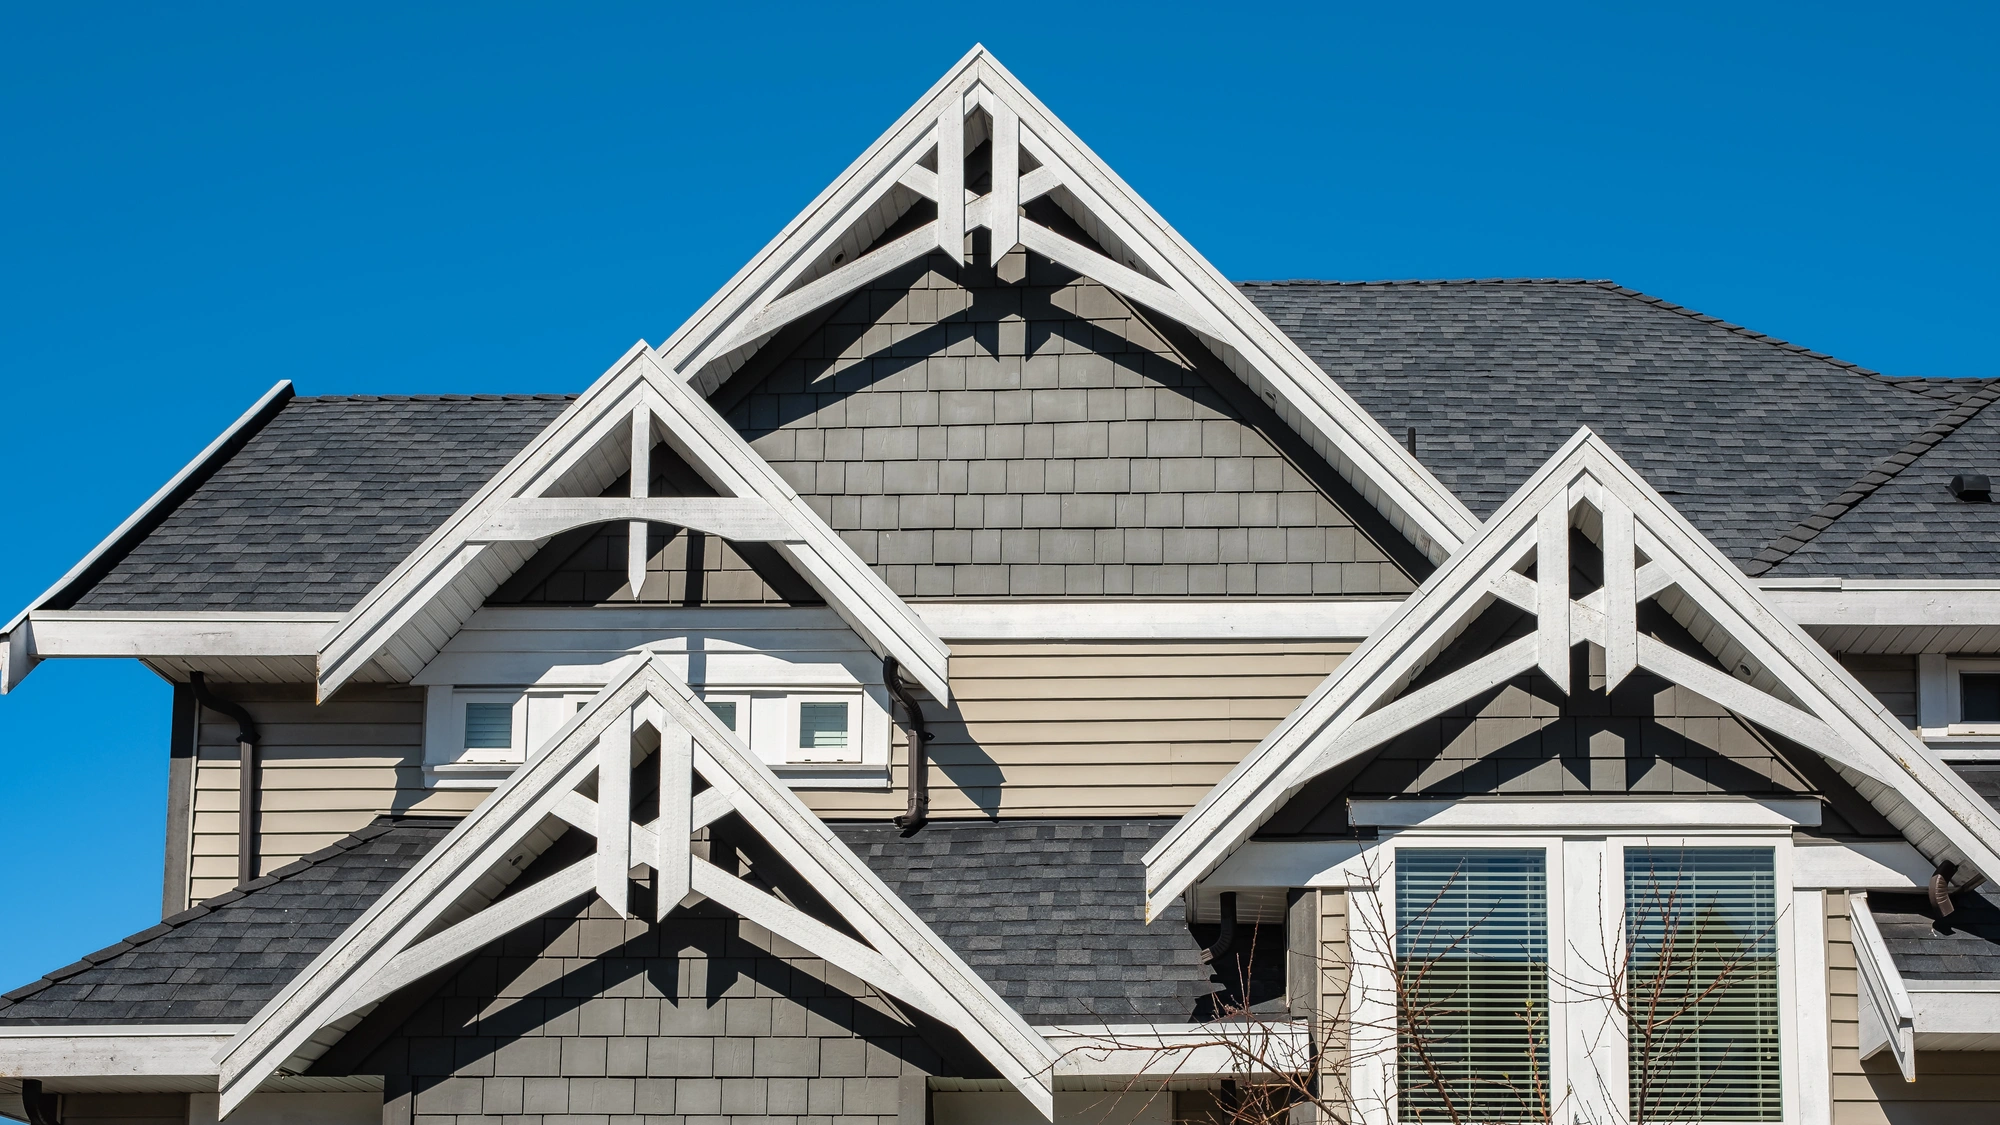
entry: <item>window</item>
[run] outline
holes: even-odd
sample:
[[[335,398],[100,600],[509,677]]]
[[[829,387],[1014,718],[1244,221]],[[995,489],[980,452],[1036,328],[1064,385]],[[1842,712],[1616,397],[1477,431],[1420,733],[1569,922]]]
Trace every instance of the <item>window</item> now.
[[[507,703],[469,702],[465,704],[464,748],[468,750],[500,749],[511,750],[513,743],[513,707]]]
[[[707,700],[707,706],[724,727],[734,732],[738,730],[738,702],[734,700]]]
[[[1795,1121],[1801,1078],[1792,950],[1790,829],[1768,828],[1752,813],[1725,831],[1647,835],[1641,815],[1687,817],[1686,811],[1635,813],[1629,803],[1564,802],[1548,814],[1566,827],[1526,834],[1518,804],[1459,802],[1472,813],[1451,823],[1393,830],[1349,864],[1348,934],[1356,965],[1349,1047],[1356,1103],[1382,1105],[1396,1123],[1612,1120],[1679,1125]],[[1481,834],[1481,826],[1504,829],[1504,838]]]
[[[1625,927],[1628,949],[1628,1096],[1634,1121],[1777,1121],[1782,1117],[1774,850],[1755,847],[1686,848],[1627,847],[1624,852]]]
[[[1960,700],[1959,722],[1967,724],[2000,724],[2000,673],[1983,673],[1963,672],[1959,674]]]
[[[803,751],[845,751],[848,747],[848,704],[844,702],[800,702],[800,714],[798,748]]]
[[[522,749],[525,731],[521,728],[525,719],[522,696],[517,693],[480,692],[476,693],[459,693],[456,700],[457,752],[451,756],[451,762],[458,765],[488,767],[516,764],[523,760]]]
[[[1398,993],[1402,1008],[1398,1021],[1398,1116],[1401,1121],[1521,1121],[1543,1118],[1548,1104],[1548,944],[1545,858],[1542,849],[1450,849],[1402,848],[1396,856],[1396,920]]]

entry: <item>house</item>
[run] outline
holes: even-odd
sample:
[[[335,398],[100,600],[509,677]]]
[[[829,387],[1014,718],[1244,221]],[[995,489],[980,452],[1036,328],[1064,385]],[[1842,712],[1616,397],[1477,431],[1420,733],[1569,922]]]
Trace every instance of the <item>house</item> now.
[[[0,686],[14,691],[43,659],[128,656],[174,683],[163,921],[0,997],[0,1109],[31,1122],[1150,1122],[1228,1120],[1970,1122],[2000,1108],[2000,915],[1979,887],[2000,863],[2000,521],[1988,485],[2000,462],[2000,380],[1891,379],[1603,281],[1229,284],[985,50],[974,49],[665,343],[634,345],[580,394],[309,397],[281,382],[0,635]]]

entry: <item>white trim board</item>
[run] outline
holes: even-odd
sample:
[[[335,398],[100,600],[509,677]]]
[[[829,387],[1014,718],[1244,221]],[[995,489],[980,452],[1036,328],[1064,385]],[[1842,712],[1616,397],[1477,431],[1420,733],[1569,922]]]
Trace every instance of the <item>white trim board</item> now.
[[[237,1025],[81,1025],[73,1026],[17,1026],[0,1028],[0,1074],[51,1079],[104,1077],[177,1077],[212,1076],[217,1073],[215,1057],[239,1029]]]
[[[1312,778],[1369,752],[1412,726],[1533,670],[1568,693],[1572,647],[1585,641],[1603,650],[1609,688],[1642,667],[1825,757],[1927,857],[2000,873],[2000,826],[1991,807],[1898,722],[1817,643],[1770,605],[1741,572],[1601,440],[1585,428],[1570,439],[1396,613],[1147,853],[1149,918],[1214,868]],[[1405,689],[1469,622],[1497,601],[1534,613],[1535,631],[1407,694]],[[1637,605],[1650,597],[1675,616],[1733,676],[1636,630]],[[1604,549],[1604,585],[1580,598],[1569,593],[1569,534],[1579,527]],[[1543,582],[1526,577],[1531,561]]]
[[[519,926],[592,895],[629,916],[632,868],[650,867],[660,921],[697,894],[956,1029],[993,1067],[1046,1116],[1052,1112],[1052,1049],[1000,997],[718,721],[662,661],[648,659],[608,685],[247,1023],[220,1058],[222,1110],[228,1113],[275,1072],[302,1070],[382,1000],[431,973],[444,969]],[[824,898],[859,941],[697,855],[690,835],[733,812]],[[593,837],[596,853],[504,897],[517,875],[564,831],[565,824]],[[658,819],[640,825],[629,812],[635,766],[658,773]],[[693,792],[697,774],[709,787]]]
[[[936,249],[962,258],[967,231],[982,227],[991,231],[993,260],[1021,245],[1186,326],[1414,543],[1438,560],[1475,532],[1478,520],[1431,473],[1193,248],[984,48],[977,45],[661,346],[659,357],[704,395],[712,393],[783,326]],[[1021,204],[1047,196],[1104,248],[1101,253],[1025,218]],[[963,153],[988,136],[995,140],[992,191],[969,199],[963,180]],[[925,196],[938,204],[938,219],[873,252],[863,252],[903,213]]]
[[[67,590],[76,581],[117,550],[163,506],[206,471],[219,458],[279,410],[294,394],[290,380],[280,380],[263,395],[64,575],[17,614],[0,633],[0,695],[12,691],[39,661],[32,651],[33,625],[28,623],[30,615]]]

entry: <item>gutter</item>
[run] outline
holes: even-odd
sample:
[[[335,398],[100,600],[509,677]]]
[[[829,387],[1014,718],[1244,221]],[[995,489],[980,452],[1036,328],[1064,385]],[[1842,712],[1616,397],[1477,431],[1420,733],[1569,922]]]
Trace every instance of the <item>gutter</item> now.
[[[905,812],[893,820],[905,836],[911,835],[923,827],[928,817],[929,764],[928,745],[936,736],[928,728],[921,706],[901,678],[899,664],[893,656],[886,656],[883,663],[883,676],[885,685],[895,701],[901,703],[909,719],[906,735],[909,751],[908,778],[908,801]]]

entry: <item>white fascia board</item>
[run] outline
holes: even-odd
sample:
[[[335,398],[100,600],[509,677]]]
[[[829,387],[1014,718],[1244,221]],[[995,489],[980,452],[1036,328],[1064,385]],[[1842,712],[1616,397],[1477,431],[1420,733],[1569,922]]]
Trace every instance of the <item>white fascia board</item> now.
[[[1309,1027],[1300,1021],[1252,1021],[1198,1024],[1074,1024],[1039,1026],[1035,1029],[1057,1053],[1053,1071],[1057,1078],[1124,1077],[1196,1079],[1302,1071],[1311,1065],[1313,1054]],[[1250,1059],[1263,1059],[1272,1065],[1262,1072],[1246,1066]]]
[[[1353,800],[1350,804],[1349,818],[1354,825],[1392,829],[1495,830],[1551,829],[1587,831],[1689,831],[1704,832],[1782,830],[1820,825],[1821,805],[1817,799],[1562,800],[1558,799],[1474,799],[1458,800],[1414,799]]]
[[[156,657],[315,657],[325,636],[342,619],[340,614],[267,612],[83,611],[35,610],[31,615],[31,650],[37,658]]]
[[[1931,1046],[1939,1036],[2000,1036],[2000,980],[1986,979],[1958,980],[1912,980],[1905,978],[1904,984],[1913,1008],[1915,1035],[1931,1040],[1923,1046]]]
[[[126,539],[186,485],[203,472],[252,427],[259,424],[294,395],[291,380],[281,380],[274,385],[62,577],[15,616],[0,633],[0,694],[5,694],[20,682],[37,662],[28,642],[14,643],[31,616],[112,553],[126,546]]]
[[[1827,627],[2000,626],[2000,582],[1977,582],[1953,580],[1864,580],[1833,578],[1823,579],[1766,580],[1759,583],[1766,600],[1800,626]]]
[[[0,1028],[0,1076],[43,1079],[214,1076],[219,1072],[215,1057],[239,1029],[236,1025],[86,1025],[14,1027]]]
[[[1048,642],[1076,641],[1359,640],[1373,633],[1405,599],[1370,599],[1295,601],[1231,600],[1200,601],[1148,600],[1046,602],[916,602],[911,606],[933,631],[946,640]]]
[[[1905,840],[1887,840],[1826,844],[1798,841],[1792,852],[1793,884],[1798,889],[1852,890],[1915,890],[1927,887],[1935,866]]]

